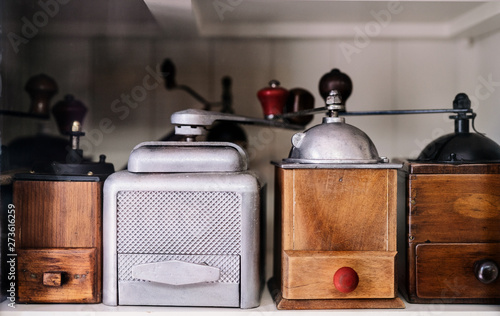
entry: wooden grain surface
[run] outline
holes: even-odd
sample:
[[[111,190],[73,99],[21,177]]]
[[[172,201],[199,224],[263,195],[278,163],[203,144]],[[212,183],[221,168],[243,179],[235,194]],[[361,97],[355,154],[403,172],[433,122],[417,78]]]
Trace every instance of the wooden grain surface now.
[[[284,250],[305,250],[338,251],[343,250],[396,251],[396,224],[397,170],[383,169],[296,169],[283,171],[282,188],[282,245]]]
[[[97,248],[49,248],[47,249],[18,249],[18,302],[25,303],[100,303],[101,295],[100,285],[95,282],[96,272],[96,264]],[[61,286],[50,286],[44,285],[44,278],[45,274],[52,275],[61,273]]]
[[[374,298],[396,298],[395,271],[395,260],[396,252],[378,251],[285,251],[283,262],[283,297],[287,299],[335,299]],[[343,267],[349,267],[355,270],[359,278],[359,283],[355,290],[349,293],[343,293],[337,290],[333,283],[333,277],[336,271]]]
[[[409,215],[408,219],[410,239],[414,242],[469,242],[473,243],[482,242],[500,242],[500,174],[459,174],[455,175],[443,174],[432,175],[428,174],[418,175],[410,175],[409,188]]]
[[[87,277],[86,286],[92,287],[92,300],[88,296],[88,291],[79,294],[79,290],[74,291],[66,286],[48,291],[47,287],[35,288],[34,291],[42,291],[39,295],[46,302],[56,302],[60,300],[67,302],[101,302],[102,263],[102,182],[41,181],[15,181],[13,186],[14,190],[14,203],[16,207],[16,231],[18,235],[16,246],[19,250],[39,248],[47,258],[51,255],[46,253],[46,248],[52,248],[60,265],[72,264],[63,260],[76,261],[88,259],[85,252],[80,254],[85,257],[79,258],[80,251],[70,255],[65,252],[65,248],[92,248],[95,253],[91,257],[92,262],[88,263],[91,267],[92,273]],[[23,284],[30,280],[25,278],[19,280],[19,287],[26,289],[32,289],[33,284]],[[39,269],[50,272],[51,260],[43,267],[43,261],[38,264]],[[21,253],[18,258],[20,264],[29,264],[30,257],[24,257]],[[26,299],[20,295],[32,295],[26,291],[18,293],[21,298]],[[61,292],[54,296],[55,291],[65,291]],[[65,296],[65,300],[60,299]]]
[[[484,259],[489,259],[500,263],[500,243],[475,243],[471,244],[421,244],[416,247],[416,295],[421,298],[453,299],[476,298],[500,298],[500,279],[490,284],[484,284],[477,280],[474,273],[474,262]]]
[[[39,181],[14,181],[14,203],[16,207],[16,229],[18,233],[17,248],[65,247],[96,247],[100,249],[101,237],[102,200],[101,198],[102,182]]]

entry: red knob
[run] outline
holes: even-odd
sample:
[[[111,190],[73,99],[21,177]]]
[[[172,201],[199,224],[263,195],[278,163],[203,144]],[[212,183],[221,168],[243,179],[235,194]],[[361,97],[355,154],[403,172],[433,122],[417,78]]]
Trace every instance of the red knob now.
[[[287,90],[279,86],[280,84],[277,80],[273,80],[269,82],[269,87],[264,88],[258,91],[257,95],[263,109],[264,114],[266,118],[273,118],[273,116],[278,114],[282,114],[285,106],[288,94]]]
[[[349,267],[342,267],[336,271],[333,278],[333,282],[336,289],[344,293],[348,293],[354,291],[358,285],[359,279],[358,275],[355,270]]]

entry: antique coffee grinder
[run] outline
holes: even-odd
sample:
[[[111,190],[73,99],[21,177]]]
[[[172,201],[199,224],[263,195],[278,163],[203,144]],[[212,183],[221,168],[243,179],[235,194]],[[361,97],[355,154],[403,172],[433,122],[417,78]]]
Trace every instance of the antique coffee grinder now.
[[[275,163],[275,203],[274,262],[273,275],[268,284],[278,309],[398,308],[404,308],[404,304],[397,294],[396,270],[397,240],[396,231],[398,198],[404,199],[405,177],[402,163],[389,163],[387,159],[379,156],[374,144],[363,131],[346,123],[344,118],[339,116],[345,109],[345,102],[352,92],[351,78],[335,69],[321,78],[319,86],[321,95],[325,98],[327,114],[322,123],[292,137],[293,146],[287,159]]]
[[[453,108],[468,111],[449,117],[454,120],[455,132],[441,137],[428,144],[417,159],[409,162],[406,239],[402,239],[408,252],[407,259],[406,276],[399,279],[407,284],[401,285],[409,302],[418,303],[500,303],[500,281],[498,276],[500,261],[500,146],[482,134],[469,132],[470,121],[474,122],[475,114],[471,109],[471,102],[466,94],[460,93],[453,102]]]
[[[231,142],[195,141],[196,138],[210,132],[216,122],[218,127],[227,123],[248,124],[297,129],[303,129],[302,125],[286,122],[239,116],[229,113],[191,109],[174,113],[171,118],[176,134],[187,140],[181,141],[146,142],[135,147],[129,157],[128,170],[112,174],[106,181],[104,188],[104,268],[103,303],[107,305],[143,305],[228,307],[251,308],[260,305],[260,294],[264,284],[265,224],[265,185],[248,167],[247,154],[241,146]],[[310,101],[305,92],[290,101],[290,107],[302,108],[303,100]],[[277,99],[282,111],[288,94],[284,89],[285,95]],[[276,87],[271,87],[263,94],[274,94]]]
[[[101,303],[102,293],[102,188],[105,178],[114,171],[113,165],[105,162],[105,156],[101,155],[100,161],[96,163],[85,161],[79,145],[79,138],[85,134],[81,130],[81,122],[86,109],[84,105],[70,96],[53,107],[61,132],[69,136],[71,145],[65,161],[55,161],[49,164],[44,163],[33,166],[31,173],[15,174],[13,188],[13,203],[16,209],[17,291],[17,301],[22,303]]]

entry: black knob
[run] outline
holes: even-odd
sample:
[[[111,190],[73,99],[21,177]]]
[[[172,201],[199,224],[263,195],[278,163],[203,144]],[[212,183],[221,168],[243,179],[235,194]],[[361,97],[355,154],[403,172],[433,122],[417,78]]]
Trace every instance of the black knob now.
[[[498,279],[499,272],[498,265],[492,260],[485,259],[477,261],[476,261],[474,265],[474,272],[477,279],[484,284],[489,284],[493,282]]]
[[[169,59],[165,59],[161,67],[161,69],[162,75],[165,81],[165,88],[169,90],[174,88],[177,86],[176,81],[176,69],[174,63]]]
[[[343,106],[351,94],[353,87],[350,77],[346,74],[335,68],[328,73],[324,74],[321,78],[319,84],[319,90],[320,94],[325,101],[330,94],[331,90],[336,90],[340,95],[342,102]]]

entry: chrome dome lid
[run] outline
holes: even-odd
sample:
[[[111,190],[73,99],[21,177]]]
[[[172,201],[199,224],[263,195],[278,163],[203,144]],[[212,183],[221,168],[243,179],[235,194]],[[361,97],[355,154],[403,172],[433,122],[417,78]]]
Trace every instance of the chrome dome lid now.
[[[292,144],[293,146],[287,159],[283,159],[283,163],[300,164],[376,164],[382,162],[387,163],[388,159],[384,157],[379,157],[377,149],[369,137],[361,130],[354,126],[345,123],[345,119],[339,116],[339,112],[345,112],[346,107],[345,102],[352,92],[352,83],[349,77],[337,69],[333,69],[330,73],[325,74],[321,79],[319,85],[319,91],[321,95],[325,100],[327,112],[323,120],[322,124],[317,125],[301,133],[295,134],[292,138]]]
[[[379,157],[377,149],[369,137],[361,130],[354,126],[345,123],[344,118],[338,117],[325,117],[322,124],[317,125],[301,133],[295,134],[292,138],[292,142],[293,146],[287,159],[282,160],[288,163],[345,163],[349,164],[358,163],[372,163],[387,162],[387,159]]]

